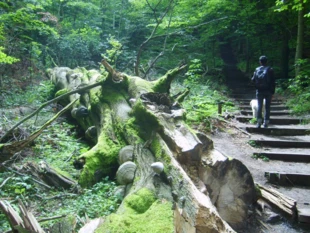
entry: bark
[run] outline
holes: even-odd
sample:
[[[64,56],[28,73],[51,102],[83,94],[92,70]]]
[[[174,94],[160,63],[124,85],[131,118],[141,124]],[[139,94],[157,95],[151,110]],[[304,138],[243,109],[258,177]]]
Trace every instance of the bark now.
[[[295,57],[295,64],[297,63],[299,59],[302,59],[303,46],[304,38],[303,39],[304,33],[304,6],[303,1],[299,1],[300,5],[301,3],[301,8],[298,12],[298,23],[297,27],[298,27],[297,35],[297,39]],[[296,65],[295,68],[295,76],[297,76],[299,75],[300,69],[299,65]]]
[[[43,229],[41,227],[38,222],[30,211],[29,212],[21,201],[19,201],[20,216],[7,201],[0,201],[0,208],[2,211],[7,217],[10,223],[12,230],[12,232],[16,233],[20,232],[27,233],[44,233]]]
[[[88,85],[100,81],[102,85],[70,98],[79,98],[78,102],[73,105],[72,116],[86,132],[92,131],[91,137],[94,143],[93,148],[80,156],[75,165],[82,169],[79,182],[83,186],[89,186],[107,175],[112,177],[116,174],[120,187],[123,191],[124,199],[117,213],[108,217],[100,228],[107,230],[119,229],[129,227],[139,227],[139,221],[144,220],[142,225],[146,226],[152,222],[152,232],[221,232],[234,232],[230,225],[237,229],[241,227],[247,215],[248,206],[254,201],[254,183],[249,172],[239,161],[231,160],[213,149],[212,141],[205,135],[193,130],[184,122],[185,112],[178,101],[182,100],[189,90],[174,99],[169,96],[170,85],[173,80],[187,66],[181,66],[171,70],[155,81],[148,81],[136,76],[131,76],[114,70],[104,59],[102,63],[107,72],[100,73],[94,70],[87,71],[80,68],[72,70],[59,67],[52,69],[49,73],[52,80],[61,88],[71,89],[75,83]],[[161,172],[152,168],[155,162],[161,162],[165,169]],[[128,161],[124,160],[123,152],[129,153]],[[231,180],[225,179],[226,175],[233,181],[228,185]],[[123,224],[130,220],[131,224]],[[158,209],[165,210],[162,214]],[[225,202],[230,205],[225,207]],[[147,218],[152,215],[152,219]]]

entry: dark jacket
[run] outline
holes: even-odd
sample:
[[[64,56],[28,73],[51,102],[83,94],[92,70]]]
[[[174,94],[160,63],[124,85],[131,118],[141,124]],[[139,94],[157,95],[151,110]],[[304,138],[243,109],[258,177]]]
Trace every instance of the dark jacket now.
[[[264,89],[260,89],[256,87],[255,87],[256,89],[256,93],[269,94],[273,95],[275,92],[275,81],[274,72],[272,68],[270,67],[269,67],[267,72],[268,72],[269,83],[269,87]],[[251,80],[255,85],[255,75],[256,71],[262,66],[258,67],[257,67],[253,75]]]

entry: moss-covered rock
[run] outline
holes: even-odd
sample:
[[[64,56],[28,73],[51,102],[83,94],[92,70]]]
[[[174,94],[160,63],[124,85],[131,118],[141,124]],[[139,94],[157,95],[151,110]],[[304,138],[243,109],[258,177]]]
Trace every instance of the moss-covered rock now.
[[[126,197],[125,202],[125,212],[121,214],[113,214],[108,217],[103,225],[96,230],[96,233],[143,233],[147,232],[158,233],[170,233],[174,232],[173,218],[172,203],[165,200],[156,200],[154,194],[149,190],[144,188],[135,193],[130,195]]]

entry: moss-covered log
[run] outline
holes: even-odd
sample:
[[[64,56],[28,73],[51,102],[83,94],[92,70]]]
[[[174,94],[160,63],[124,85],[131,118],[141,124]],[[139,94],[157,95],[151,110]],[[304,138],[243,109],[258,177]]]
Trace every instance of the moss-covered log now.
[[[225,156],[219,157],[215,156],[218,152],[214,151],[212,141],[206,136],[191,129],[184,121],[184,110],[169,95],[170,84],[179,72],[184,70],[185,66],[175,68],[169,71],[163,76],[154,81],[148,81],[135,76],[131,76],[114,70],[107,62],[103,60],[102,64],[107,71],[86,70],[82,68],[72,69],[57,67],[48,71],[51,78],[60,91],[70,91],[82,85],[88,85],[102,81],[102,85],[85,92],[70,96],[64,103],[80,98],[71,111],[73,117],[85,131],[85,135],[93,141],[94,145],[89,151],[79,156],[76,166],[82,169],[79,182],[82,186],[89,186],[107,175],[111,177],[125,175],[129,175],[123,179],[118,177],[125,198],[116,214],[110,215],[96,232],[221,232],[235,232],[227,222],[238,229],[245,221],[248,206],[253,200],[254,183],[249,177],[249,173],[246,169],[240,174],[234,170],[238,169]],[[228,164],[225,168],[229,167],[236,175],[235,182],[247,183],[243,185],[242,190],[227,201],[223,196],[226,190],[230,188],[222,179],[220,187],[216,187],[213,181],[208,180],[209,175],[221,180],[229,171],[223,170],[220,176],[216,171],[222,163]],[[224,211],[225,221],[218,212],[216,206],[224,203],[216,203],[217,197],[230,205],[226,208],[240,216],[238,219],[231,219]],[[129,161],[125,163],[123,158],[118,160],[119,153],[125,153],[129,153]],[[208,193],[208,187],[215,188],[223,188],[218,192],[213,191],[211,200]],[[164,167],[162,173],[155,169],[159,161]],[[240,196],[253,197],[241,200]],[[128,145],[133,149],[127,149]]]

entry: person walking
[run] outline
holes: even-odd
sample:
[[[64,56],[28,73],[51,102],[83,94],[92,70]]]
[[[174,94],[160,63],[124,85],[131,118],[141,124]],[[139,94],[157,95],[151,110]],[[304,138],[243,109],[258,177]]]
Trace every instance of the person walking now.
[[[270,120],[270,109],[272,97],[274,95],[275,91],[275,82],[274,73],[273,69],[269,66],[267,66],[267,57],[264,55],[259,57],[259,60],[260,66],[255,69],[252,79],[253,84],[254,83],[256,91],[256,97],[258,104],[258,109],[256,119],[257,117],[257,123],[256,127],[259,128],[261,127],[262,123],[264,128],[267,128]],[[262,114],[263,102],[265,98],[265,105],[264,122],[263,124],[263,118]]]

